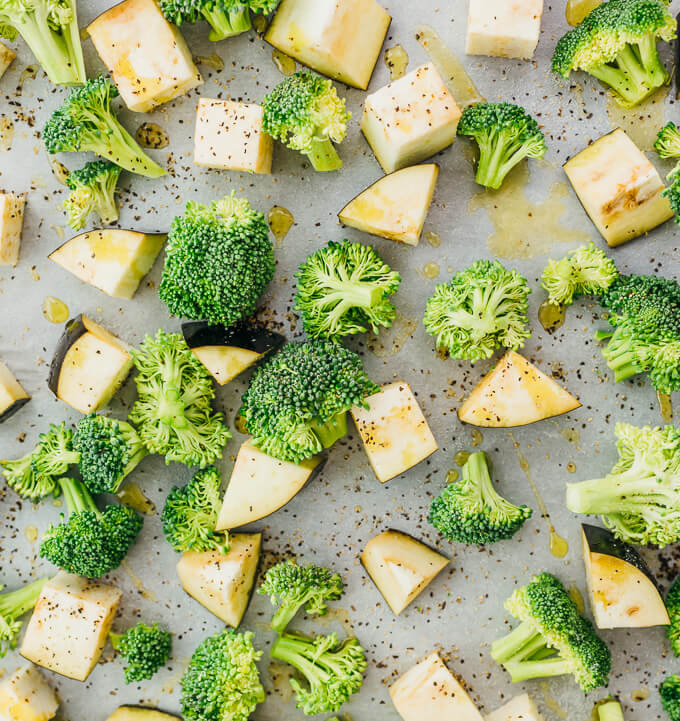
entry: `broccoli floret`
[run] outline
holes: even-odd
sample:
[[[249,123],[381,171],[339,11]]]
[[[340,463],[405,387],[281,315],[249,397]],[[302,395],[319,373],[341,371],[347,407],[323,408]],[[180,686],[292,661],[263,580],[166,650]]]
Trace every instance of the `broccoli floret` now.
[[[551,259],[543,272],[541,285],[549,294],[549,302],[556,305],[568,306],[572,304],[575,298],[581,295],[600,295],[608,290],[618,277],[619,273],[614,263],[605,253],[591,242],[570,252],[568,256],[557,261]]]
[[[669,176],[673,182],[662,192],[662,195],[667,198],[674,214],[676,223],[680,225],[680,174],[678,171],[678,165]]]
[[[77,16],[76,0],[1,0],[0,5],[0,36],[12,41],[20,34],[29,47],[52,82],[56,84],[71,85],[78,85],[86,82],[86,75]]]
[[[680,676],[676,675],[669,675],[660,686],[659,690],[662,706],[668,715],[671,721],[680,721]]]
[[[653,544],[662,547],[680,540],[680,432],[672,426],[662,428],[636,427],[626,423],[617,423],[615,429],[620,460],[605,477],[567,485],[567,507],[575,513],[598,514],[617,537],[626,542],[639,545]]]
[[[352,334],[364,332],[369,328],[376,334],[380,327],[391,327],[397,311],[388,298],[398,290],[401,280],[398,273],[391,270],[371,246],[345,240],[341,243],[332,242],[311,255],[301,264],[297,273],[297,288],[295,309],[301,314],[305,331],[310,337],[335,339]]]
[[[327,611],[326,601],[340,599],[344,589],[341,577],[336,573],[332,573],[329,569],[313,565],[303,567],[292,561],[278,563],[268,570],[257,593],[269,596],[273,606],[279,606],[272,619],[271,626],[277,633],[282,633],[303,605],[308,615],[325,615]]]
[[[204,640],[197,648],[181,681],[182,693],[181,702],[184,721],[247,721],[257,706],[265,700],[265,693],[261,683],[256,663],[262,655],[260,651],[255,651],[252,644],[253,634],[225,630]]]
[[[148,453],[139,435],[131,424],[104,416],[92,413],[79,421],[73,437],[73,448],[80,453],[79,468],[83,481],[91,493],[117,493],[122,483]]]
[[[450,282],[438,285],[427,303],[424,321],[427,332],[436,337],[438,348],[446,350],[451,357],[474,361],[490,357],[497,348],[504,347],[515,350],[523,346],[524,340],[530,336],[528,325],[528,296],[531,291],[525,278],[515,271],[506,270],[498,261],[480,260],[453,276]]]
[[[63,207],[68,217],[69,226],[78,231],[83,228],[89,215],[93,212],[97,213],[103,223],[108,224],[112,223],[118,219],[119,213],[114,197],[121,168],[106,159],[87,163],[83,168],[71,172],[66,181],[68,186],[72,191],[64,203]]]
[[[559,580],[546,572],[533,577],[530,583],[516,590],[505,604],[505,608],[522,623],[509,634],[492,644],[492,657],[507,670],[514,682],[571,674],[585,692],[607,685],[611,664],[610,650],[596,634],[591,622],[580,614],[577,607]]]
[[[659,156],[663,159],[680,158],[680,131],[672,121],[666,124],[659,132],[655,142],[654,147]]]
[[[253,443],[264,452],[279,459],[298,463],[330,447],[347,433],[347,411],[354,405],[366,406],[364,398],[380,390],[364,372],[361,358],[354,352],[338,344],[324,340],[289,343],[257,368],[243,397],[240,413]]]
[[[111,101],[118,96],[118,89],[105,76],[100,76],[95,79],[89,80],[83,87],[73,90],[68,98],[51,116],[43,130],[42,136],[48,153],[91,151],[125,169],[137,174],[154,178],[164,175],[166,171],[151,160],[119,122],[111,105]]]
[[[507,102],[495,103],[482,102],[466,107],[462,114],[457,129],[457,134],[472,137],[478,144],[480,153],[476,175],[476,183],[491,189],[499,189],[507,175],[524,157],[539,158],[545,154],[546,150],[545,138],[534,118],[521,107]]]
[[[615,700],[610,700],[598,706],[597,710],[599,721],[625,721],[621,704]]]
[[[162,515],[163,530],[168,541],[177,552],[193,551],[198,552],[215,551],[226,553],[229,549],[229,540],[227,532],[216,532],[215,529],[221,505],[221,497],[220,493],[221,479],[218,470],[214,467],[209,467],[197,472],[188,484],[182,487],[173,487],[167,498]]]
[[[275,266],[272,243],[269,237],[269,230],[263,214],[252,209],[246,199],[235,198],[233,194],[209,205],[193,202],[187,203],[185,215],[174,218],[166,246],[166,259],[158,294],[173,315],[198,320],[205,320],[212,324],[232,325],[254,311],[258,301],[274,274]]]
[[[300,71],[283,80],[263,101],[263,131],[283,143],[289,148],[300,152],[307,157],[316,171],[334,171],[342,168],[342,163],[333,144],[343,142],[351,115],[345,108],[345,100],[340,98],[332,82],[308,71]]]
[[[676,657],[680,655],[680,577],[678,577],[672,585],[666,597],[666,607],[670,620],[670,624],[667,628],[667,637],[670,643],[672,651]]]
[[[657,47],[657,40],[672,41],[676,36],[677,23],[663,0],[611,0],[598,6],[577,26],[559,40],[552,59],[552,71],[566,78],[574,71],[582,70],[598,79],[612,90],[614,98],[619,105],[626,107],[636,106],[656,90],[666,84],[670,77],[659,57]]]
[[[124,670],[125,682],[129,683],[142,681],[151,679],[159,669],[166,665],[170,656],[172,645],[171,633],[162,629],[156,624],[149,626],[141,622],[122,634],[110,633],[109,637],[114,648],[128,663]]]
[[[67,572],[90,578],[97,578],[117,568],[122,562],[141,531],[143,519],[131,509],[122,505],[107,505],[103,512],[99,510],[86,487],[81,481],[70,478],[62,478],[57,481],[63,493],[70,517],[57,525],[51,525],[42,538],[39,555]]]
[[[215,394],[211,376],[203,365],[189,349],[181,334],[172,334],[159,329],[155,337],[147,336],[139,349],[131,351],[138,373],[135,379],[139,397],[133,406],[129,418],[138,425],[138,432],[148,451],[165,456],[166,463],[175,462],[204,467],[221,457],[223,448],[231,435],[223,422],[223,414],[212,411],[211,402]]]
[[[8,651],[16,647],[19,633],[23,625],[19,619],[34,607],[45,584],[49,579],[45,577],[16,590],[0,594],[0,658],[5,657]],[[1,584],[0,591],[4,588]]]
[[[447,486],[439,497],[435,498],[430,508],[429,521],[442,535],[452,542],[483,545],[511,538],[532,514],[532,509],[526,506],[516,506],[505,499],[495,490],[489,472],[486,456],[482,451],[470,455],[467,461],[462,468],[462,480]]]

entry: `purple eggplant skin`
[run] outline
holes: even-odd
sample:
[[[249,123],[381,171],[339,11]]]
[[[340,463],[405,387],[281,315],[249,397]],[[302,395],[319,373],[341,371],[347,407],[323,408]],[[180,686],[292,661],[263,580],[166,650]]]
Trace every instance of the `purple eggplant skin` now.
[[[12,416],[31,400],[30,396],[15,401],[0,414],[0,424],[6,421]]]
[[[62,364],[68,351],[73,344],[88,331],[83,321],[82,313],[66,322],[64,331],[58,342],[51,362],[48,380],[48,387],[57,398],[59,393],[57,393]]]
[[[279,348],[285,343],[285,337],[278,333],[268,330],[262,325],[244,321],[233,326],[211,325],[204,321],[183,322],[181,329],[185,340],[189,348],[193,349],[208,346],[224,346],[242,348],[263,355]]]

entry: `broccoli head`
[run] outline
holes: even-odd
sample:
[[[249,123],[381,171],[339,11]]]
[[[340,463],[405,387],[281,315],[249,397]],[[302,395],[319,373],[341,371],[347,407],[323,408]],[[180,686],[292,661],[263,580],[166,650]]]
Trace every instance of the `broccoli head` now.
[[[50,579],[45,577],[16,590],[0,594],[0,658],[5,657],[8,651],[16,647],[19,633],[23,625],[19,619],[35,606],[45,583]],[[1,584],[0,591],[4,588]]]
[[[458,135],[470,136],[478,144],[480,153],[476,175],[476,183],[491,189],[499,189],[507,175],[524,157],[539,158],[545,154],[546,150],[545,138],[534,118],[521,107],[507,102],[493,103],[482,102],[466,107],[462,114],[457,129]]]
[[[129,683],[142,681],[151,679],[159,669],[166,665],[170,656],[172,645],[171,633],[162,629],[156,624],[149,626],[141,622],[122,634],[110,633],[109,637],[114,648],[128,663],[124,670],[125,682]]]
[[[331,242],[305,259],[297,273],[297,288],[295,309],[301,314],[305,331],[310,337],[335,339],[356,333],[365,332],[369,327],[376,334],[380,327],[390,327],[397,311],[388,298],[398,290],[401,279],[398,273],[390,269],[371,246],[345,240],[341,243]]]
[[[112,223],[118,219],[119,213],[114,197],[121,168],[108,160],[90,161],[82,168],[71,172],[66,182],[72,191],[64,203],[64,209],[67,214],[69,224],[75,231],[83,228],[89,215],[94,212],[99,216],[103,223],[108,224]]]
[[[672,585],[666,597],[666,607],[670,620],[670,624],[667,628],[667,637],[670,643],[672,651],[675,656],[680,656],[680,577],[678,577]]]
[[[340,98],[332,82],[308,71],[300,71],[283,80],[263,101],[263,131],[292,149],[299,151],[308,158],[316,171],[334,171],[342,168],[342,163],[333,144],[343,142],[351,115],[345,108],[345,100]]]
[[[668,715],[671,721],[680,721],[680,676],[676,675],[669,675],[660,686],[659,690],[662,706]]]

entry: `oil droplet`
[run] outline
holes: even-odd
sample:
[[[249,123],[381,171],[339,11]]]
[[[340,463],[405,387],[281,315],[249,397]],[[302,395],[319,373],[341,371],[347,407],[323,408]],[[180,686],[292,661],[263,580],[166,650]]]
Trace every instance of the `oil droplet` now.
[[[246,421],[241,415],[237,415],[234,420],[234,426],[237,431],[242,434],[248,434],[246,426]]]
[[[409,56],[403,47],[399,44],[387,49],[384,54],[384,61],[390,72],[390,80],[394,81],[404,76],[409,62]]]
[[[566,19],[569,25],[574,26],[579,25],[589,13],[603,2],[603,0],[568,0],[565,12]]]
[[[16,95],[21,96],[23,92],[23,86],[27,80],[35,79],[37,76],[38,67],[33,65],[28,65],[22,72],[20,76],[16,90]]]
[[[42,312],[45,319],[52,323],[59,324],[68,320],[69,314],[69,308],[63,301],[53,296],[46,296],[42,305]]]
[[[52,155],[48,155],[48,160],[54,176],[58,181],[61,184],[66,186],[70,172],[67,167]]]
[[[154,592],[146,588],[143,583],[141,578],[134,573],[126,560],[123,560],[121,565],[127,573],[131,581],[142,597],[146,600],[153,602],[157,602],[158,600]]]
[[[577,586],[572,584],[568,589],[569,596],[576,606],[579,612],[579,613],[583,614],[585,610],[585,604],[583,596]]]
[[[422,272],[424,276],[429,279],[433,279],[438,277],[440,273],[440,268],[438,264],[434,262],[429,262],[424,265]]]
[[[286,236],[295,222],[293,214],[286,208],[279,206],[274,206],[269,210],[267,218],[269,226],[275,238],[275,247],[281,247]]]
[[[11,149],[15,130],[13,121],[7,116],[3,115],[0,119],[0,151],[8,151]]]
[[[138,142],[142,147],[154,149],[160,149],[168,146],[170,141],[168,134],[156,123],[148,122],[143,122],[136,131],[136,138]]]
[[[636,702],[641,702],[648,699],[650,695],[649,688],[643,687],[633,691],[631,694],[631,699]]]
[[[130,507],[144,515],[150,516],[156,514],[156,506],[144,493],[139,485],[134,482],[126,482],[116,495],[122,504]]]
[[[662,419],[665,424],[672,424],[674,415],[671,396],[665,393],[657,392],[657,396],[661,413]]]
[[[367,346],[369,351],[378,358],[385,358],[395,356],[400,352],[406,343],[417,329],[419,322],[419,318],[411,318],[404,315],[397,308],[395,319],[391,327],[382,331],[379,336],[371,333],[368,337]]]
[[[268,26],[268,20],[264,15],[256,14],[253,19],[252,23],[255,30],[258,34],[262,35],[266,30]]]
[[[35,525],[30,525],[25,528],[24,533],[25,537],[29,543],[35,543],[38,538],[38,529]]]
[[[459,471],[456,469],[450,469],[446,475],[446,482],[449,484],[457,482],[459,478]]]
[[[295,60],[277,49],[272,49],[272,59],[275,65],[281,74],[285,76],[290,76],[294,74],[297,66]]]
[[[36,282],[40,281],[40,275],[35,266],[34,265],[31,269],[31,276],[33,281]]]
[[[580,443],[580,433],[578,429],[572,428],[563,428],[560,432],[563,437],[569,442],[575,444]]]
[[[545,300],[540,306],[538,312],[538,319],[542,327],[549,333],[553,332],[564,324],[566,317],[566,306],[549,302],[549,300]]]
[[[561,707],[555,698],[551,695],[548,683],[544,681],[540,681],[540,686],[544,699],[545,705],[561,719],[567,719],[568,715],[567,711]]]
[[[219,72],[223,70],[225,66],[223,59],[215,53],[212,54],[204,56],[195,56],[194,60],[197,65],[201,65],[209,67]]]
[[[470,452],[466,450],[459,450],[454,456],[454,463],[460,467],[464,466],[467,462],[470,456]]]
[[[481,445],[483,441],[483,434],[479,430],[475,429],[471,432],[472,438],[472,443],[473,447],[477,447]]]
[[[550,551],[555,558],[564,558],[567,554],[569,550],[568,542],[553,529],[550,533],[550,540],[549,545]]]
[[[433,231],[427,231],[425,235],[426,242],[432,247],[437,248],[441,246],[442,242],[440,235]]]
[[[572,474],[576,472],[576,465],[572,462],[571,461],[567,463],[566,470],[570,473]]]
[[[637,146],[643,151],[652,151],[660,128],[666,124],[666,98],[671,86],[665,86],[634,108],[624,108],[618,105],[612,97],[608,98],[606,110],[612,130],[618,127],[623,129]]]

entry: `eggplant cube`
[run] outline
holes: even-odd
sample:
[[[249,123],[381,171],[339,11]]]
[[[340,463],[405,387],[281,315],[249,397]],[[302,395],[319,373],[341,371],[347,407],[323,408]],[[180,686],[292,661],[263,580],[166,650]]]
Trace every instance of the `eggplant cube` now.
[[[0,193],[0,265],[16,266],[18,261],[22,235],[24,212],[26,201],[25,195],[17,195],[13,193]]]
[[[482,55],[509,58],[532,59],[539,39],[543,6],[543,0],[478,0],[470,0],[466,41],[466,54],[471,55]]]
[[[0,683],[0,718],[4,721],[49,721],[56,716],[59,705],[55,692],[49,685],[40,671],[33,666],[28,665],[18,669]]]
[[[23,657],[36,664],[61,675],[80,681],[86,680],[101,656],[122,595],[116,587],[89,580],[61,571],[44,586],[28,625],[20,652]]]
[[[530,698],[528,694],[522,694],[512,699],[496,711],[486,716],[486,721],[544,721],[543,717],[538,710],[534,701]]]
[[[462,113],[433,63],[428,63],[366,97],[361,125],[361,129],[383,169],[387,173],[412,165],[432,156],[452,144],[456,136],[457,125]]]
[[[20,384],[6,365],[0,360],[0,423],[6,420],[30,400],[30,397]]]
[[[265,35],[265,40],[281,51],[319,72],[352,86],[365,90],[369,83],[391,20],[389,14],[374,0],[282,0],[274,18]]]
[[[138,706],[121,706],[112,714],[105,721],[182,721],[179,717],[159,711],[160,710]]]
[[[10,66],[16,57],[16,53],[5,45],[0,42],[0,79]]]
[[[654,166],[623,130],[619,128],[595,141],[564,164],[564,170],[584,209],[609,246],[617,246],[646,233],[672,217],[673,213],[668,199],[662,196],[665,186]]]
[[[378,479],[383,483],[403,473],[435,452],[439,448],[416,399],[407,383],[400,381],[385,386],[377,393],[365,399],[369,409],[354,405],[351,412],[371,465]]]
[[[102,60],[109,70],[124,102],[130,110],[137,112],[148,112],[156,107],[190,91],[203,83],[188,46],[177,28],[166,20],[155,0],[124,0],[97,17],[87,28],[93,43]]]

